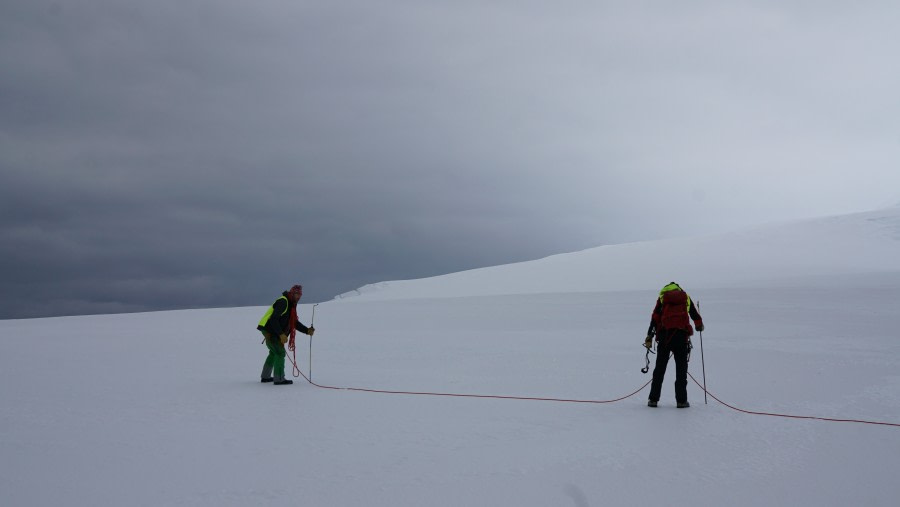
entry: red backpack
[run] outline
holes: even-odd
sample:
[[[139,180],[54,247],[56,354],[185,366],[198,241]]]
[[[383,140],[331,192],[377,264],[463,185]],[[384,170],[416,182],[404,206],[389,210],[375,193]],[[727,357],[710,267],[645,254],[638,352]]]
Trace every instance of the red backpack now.
[[[659,323],[659,328],[670,329],[682,329],[692,331],[689,318],[689,311],[690,299],[685,291],[678,289],[667,291],[660,295],[660,301],[662,308],[662,312]]]

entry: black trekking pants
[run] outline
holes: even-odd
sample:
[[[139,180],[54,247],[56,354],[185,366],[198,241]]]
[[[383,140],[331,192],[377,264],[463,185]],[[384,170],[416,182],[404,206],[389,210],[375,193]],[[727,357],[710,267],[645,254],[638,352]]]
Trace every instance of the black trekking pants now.
[[[674,330],[661,330],[658,337],[657,356],[648,400],[659,401],[663,382],[671,352],[674,357],[676,369],[675,392],[676,402],[680,403],[687,402],[687,396],[688,346],[688,331],[678,329]]]

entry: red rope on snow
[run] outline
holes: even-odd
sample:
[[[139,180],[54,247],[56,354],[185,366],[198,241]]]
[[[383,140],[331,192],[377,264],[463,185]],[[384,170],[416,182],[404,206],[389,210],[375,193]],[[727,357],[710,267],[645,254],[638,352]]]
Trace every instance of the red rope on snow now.
[[[510,396],[428,392],[381,390],[365,388],[328,386],[315,383],[300,370],[296,362],[296,351],[293,351],[293,357],[289,358],[293,364],[293,373],[295,378],[301,376],[310,384],[316,387],[324,389],[387,394],[418,395],[452,397],[497,399],[564,402],[571,403],[604,404],[621,401],[637,394],[651,383],[652,379],[647,381],[643,386],[629,394],[615,399],[605,400],[588,400],[538,397]],[[733,410],[747,414],[798,419],[817,420],[831,422],[841,422],[900,427],[900,424],[896,423],[856,419],[850,419],[830,418],[814,416],[805,416],[745,410],[726,403],[708,391],[688,371],[688,374],[698,387],[719,403]]]
[[[296,363],[296,358],[294,353],[294,358],[290,360],[294,363],[294,377],[302,376],[310,385],[325,389],[388,394],[418,395],[452,397],[479,398],[517,400],[542,401],[600,404],[617,402],[628,398],[638,393],[649,385],[652,379],[635,391],[625,396],[619,398],[608,400],[588,400],[534,397],[491,395],[468,394],[450,393],[382,390],[364,388],[348,387],[340,387],[321,385],[312,381],[304,374],[300,370]]]
[[[292,359],[290,358],[293,365],[293,370],[292,372],[294,377],[296,378],[301,375],[302,375],[302,373],[297,365],[296,360],[296,348],[294,347],[290,349],[293,354],[293,358]],[[304,378],[306,378],[304,374]]]
[[[854,419],[849,419],[829,418],[814,416],[803,416],[787,414],[752,411],[739,408],[731,405],[721,400],[707,390],[688,372],[688,374],[693,381],[712,398],[721,404],[733,410],[747,414],[799,419],[805,419],[818,420],[832,422],[843,422],[900,427],[900,424],[894,423]]]

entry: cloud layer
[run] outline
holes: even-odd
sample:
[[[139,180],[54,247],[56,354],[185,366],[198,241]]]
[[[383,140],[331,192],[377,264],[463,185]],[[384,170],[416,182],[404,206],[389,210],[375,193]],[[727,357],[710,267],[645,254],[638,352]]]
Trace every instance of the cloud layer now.
[[[853,5],[799,2],[698,3],[674,6],[662,2],[614,3],[474,2],[153,2],[84,0],[72,3],[12,0],[0,7],[0,172],[1,318],[235,305],[264,304],[292,283],[304,283],[309,300],[323,300],[369,282],[417,277],[521,260],[608,243],[721,230],[745,224],[874,208],[898,202],[900,145],[900,85],[892,54],[900,41],[894,26],[900,10],[890,2]]]

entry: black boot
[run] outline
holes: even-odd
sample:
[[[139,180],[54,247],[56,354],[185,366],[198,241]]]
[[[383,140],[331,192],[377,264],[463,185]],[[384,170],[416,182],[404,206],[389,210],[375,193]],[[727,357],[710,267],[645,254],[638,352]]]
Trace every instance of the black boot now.
[[[261,378],[261,382],[264,383],[273,382],[273,377],[268,377],[264,378]]]
[[[293,384],[293,381],[289,379],[279,379],[281,380],[276,380],[272,383],[275,385],[288,385]]]
[[[677,408],[688,408],[690,407],[690,403],[687,401],[683,401],[685,402],[677,402]]]

